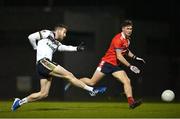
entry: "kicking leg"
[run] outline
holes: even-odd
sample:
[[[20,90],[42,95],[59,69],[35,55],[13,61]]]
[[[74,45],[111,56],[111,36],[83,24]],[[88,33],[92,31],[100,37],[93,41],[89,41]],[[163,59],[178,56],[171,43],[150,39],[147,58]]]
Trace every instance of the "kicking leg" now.
[[[92,86],[94,86],[97,82],[103,78],[105,74],[97,70],[96,70],[92,78],[91,79],[86,77],[82,78],[80,78],[80,82],[81,81],[86,84]],[[71,85],[71,83],[68,83],[65,87],[64,89],[66,92]]]
[[[78,87],[82,88],[89,91],[93,91],[93,87],[88,86],[84,83],[76,78],[73,74],[62,67],[63,66],[58,65],[57,67],[56,65],[56,69],[55,67],[51,73],[50,71],[50,75],[66,79],[74,85]]]
[[[94,96],[98,93],[104,93],[106,89],[105,87],[94,88],[85,84],[85,83],[79,80],[70,72],[65,69],[59,65],[50,73],[50,75],[60,77],[66,79],[74,85],[78,87],[82,88],[88,91],[89,91],[91,96]]]

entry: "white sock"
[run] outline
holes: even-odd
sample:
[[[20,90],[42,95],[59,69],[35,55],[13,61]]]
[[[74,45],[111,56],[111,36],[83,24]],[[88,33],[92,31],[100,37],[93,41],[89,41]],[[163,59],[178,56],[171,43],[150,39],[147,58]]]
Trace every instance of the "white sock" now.
[[[87,86],[87,84],[84,88],[85,90],[93,92],[91,91],[93,91],[93,87]]]
[[[27,97],[23,98],[21,101],[20,99],[19,105],[24,105],[22,104],[28,103]]]

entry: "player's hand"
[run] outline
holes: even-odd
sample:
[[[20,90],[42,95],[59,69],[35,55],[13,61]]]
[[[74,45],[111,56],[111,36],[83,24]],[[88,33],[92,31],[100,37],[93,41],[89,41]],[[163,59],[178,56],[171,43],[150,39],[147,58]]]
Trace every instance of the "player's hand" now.
[[[145,60],[139,57],[136,57],[135,59],[144,63],[146,63]]]
[[[138,61],[140,61],[144,63],[146,63],[144,59],[141,58],[136,56],[135,54],[132,58]]]
[[[84,42],[81,42],[80,45],[77,46],[77,50],[78,52],[86,50],[85,49],[85,47]]]
[[[137,74],[141,73],[140,72],[140,71],[136,66],[130,65],[129,67],[131,71]]]

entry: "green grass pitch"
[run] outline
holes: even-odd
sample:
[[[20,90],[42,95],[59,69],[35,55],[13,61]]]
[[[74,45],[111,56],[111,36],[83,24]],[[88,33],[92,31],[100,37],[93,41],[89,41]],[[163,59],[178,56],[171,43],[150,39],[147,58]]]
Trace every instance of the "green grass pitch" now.
[[[132,118],[130,117],[139,118],[160,118],[158,117],[165,118],[175,118],[180,117],[180,103],[166,103],[148,102],[144,102],[141,106],[134,109],[133,110],[128,108],[127,102],[51,102],[45,101],[35,102],[24,105],[17,110],[18,111],[12,112],[10,110],[12,102],[6,101],[1,101],[0,104],[0,118],[21,118],[19,117],[26,118],[73,118],[71,117],[78,118]]]

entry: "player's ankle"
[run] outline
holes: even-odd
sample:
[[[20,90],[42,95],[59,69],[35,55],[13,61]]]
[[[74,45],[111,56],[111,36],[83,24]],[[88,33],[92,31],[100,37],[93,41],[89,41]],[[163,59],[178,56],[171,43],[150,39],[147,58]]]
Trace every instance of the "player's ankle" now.
[[[135,102],[133,97],[128,97],[127,99],[128,101],[129,106],[130,105],[134,103]]]

